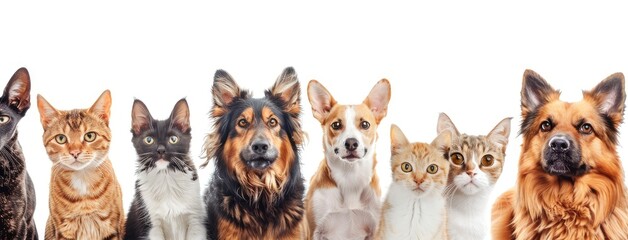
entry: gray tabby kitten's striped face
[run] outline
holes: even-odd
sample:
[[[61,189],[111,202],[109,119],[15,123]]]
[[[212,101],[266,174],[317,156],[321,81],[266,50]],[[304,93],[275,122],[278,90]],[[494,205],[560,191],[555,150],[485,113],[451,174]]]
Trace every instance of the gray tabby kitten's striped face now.
[[[460,134],[453,123],[448,116],[443,113],[439,116],[438,129],[439,134],[445,131],[450,131],[452,134],[452,142],[449,154],[449,160],[451,167],[448,179],[449,187],[468,195],[473,195],[481,191],[490,190],[494,185],[501,174],[503,167],[510,129],[511,118],[504,118],[488,135],[474,135]]]

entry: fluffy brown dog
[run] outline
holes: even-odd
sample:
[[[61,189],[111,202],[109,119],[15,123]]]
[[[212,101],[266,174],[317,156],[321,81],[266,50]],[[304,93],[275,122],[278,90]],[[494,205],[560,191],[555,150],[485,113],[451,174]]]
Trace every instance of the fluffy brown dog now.
[[[628,239],[628,203],[622,167],[616,149],[619,126],[623,120],[624,103],[626,98],[623,73],[615,73],[604,80],[591,90],[583,92],[583,99],[578,102],[570,103],[559,100],[560,92],[553,89],[539,74],[527,69],[524,74],[521,95],[522,122],[520,132],[523,136],[523,142],[516,188],[501,195],[494,204],[492,213],[493,239]]]

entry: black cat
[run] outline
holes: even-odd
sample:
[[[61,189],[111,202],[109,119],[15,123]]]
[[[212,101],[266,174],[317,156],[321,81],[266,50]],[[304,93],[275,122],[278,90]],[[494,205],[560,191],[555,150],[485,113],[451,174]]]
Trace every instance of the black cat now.
[[[20,68],[15,73],[7,84],[0,100],[0,239],[20,240],[27,239],[38,239],[37,231],[33,217],[36,202],[34,186],[26,170],[25,162],[21,147],[18,141],[17,126],[18,123],[30,107],[30,79],[28,71],[24,68]]]
[[[200,195],[200,187],[195,166],[188,154],[191,140],[191,130],[189,120],[189,109],[185,99],[181,99],[175,106],[169,118],[165,120],[154,120],[143,102],[135,100],[132,110],[132,141],[138,155],[137,170],[136,193],[127,217],[125,239],[156,239],[189,240],[206,239],[204,223],[206,219],[204,208]]]

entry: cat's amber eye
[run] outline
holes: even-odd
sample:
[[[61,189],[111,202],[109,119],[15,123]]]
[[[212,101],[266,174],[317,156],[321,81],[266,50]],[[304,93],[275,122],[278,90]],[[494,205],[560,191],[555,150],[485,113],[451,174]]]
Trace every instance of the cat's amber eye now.
[[[148,136],[144,138],[144,142],[149,145],[153,144],[154,143],[154,139],[152,137]]]
[[[240,119],[238,122],[238,126],[242,128],[247,128],[249,126],[249,122],[245,119]]]
[[[335,130],[338,130],[342,128],[342,125],[340,121],[336,121],[331,124],[331,128]]]
[[[486,155],[484,155],[481,160],[481,165],[485,167],[488,167],[493,165],[494,163],[494,157],[492,155],[488,154]]]
[[[170,136],[169,139],[169,143],[172,144],[176,144],[179,140],[180,139],[176,136]]]
[[[590,123],[586,123],[582,124],[579,128],[579,132],[582,134],[591,134],[593,132],[593,128]]]
[[[547,132],[551,130],[552,128],[553,127],[551,122],[549,121],[543,121],[541,124],[540,128],[542,132]]]
[[[278,125],[278,121],[274,118],[271,118],[268,122],[268,126],[272,128],[276,127]]]
[[[84,135],[84,140],[87,142],[92,142],[96,139],[97,135],[95,132],[89,132]]]
[[[450,155],[451,162],[456,165],[462,165],[464,162],[464,158],[462,154],[460,153],[454,153]]]
[[[362,121],[360,125],[362,129],[366,130],[370,128],[370,123],[366,121]]]
[[[9,122],[10,118],[9,116],[3,115],[1,116],[0,117],[0,124],[3,124]]]
[[[66,136],[62,134],[59,134],[55,136],[55,141],[59,144],[65,144],[67,142],[67,138]]]
[[[411,164],[407,162],[403,162],[401,165],[401,169],[402,171],[408,173],[406,172],[411,172],[413,169]]]
[[[439,168],[438,167],[437,165],[433,164],[432,164],[428,166],[426,170],[428,173],[433,174],[437,173]]]

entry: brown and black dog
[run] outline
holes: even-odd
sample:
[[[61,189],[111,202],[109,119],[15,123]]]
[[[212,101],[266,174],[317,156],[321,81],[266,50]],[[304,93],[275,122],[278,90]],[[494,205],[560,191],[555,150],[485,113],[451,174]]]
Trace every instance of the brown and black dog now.
[[[229,74],[221,69],[216,72],[212,89],[214,104],[210,114],[214,122],[214,127],[205,144],[208,159],[215,159],[215,170],[204,197],[208,213],[207,230],[210,239],[296,239],[300,237],[300,228],[304,212],[303,201],[304,185],[300,167],[298,149],[303,137],[299,116],[301,111],[300,102],[300,86],[294,69],[290,67],[285,69],[271,88],[265,92],[264,98],[252,98],[249,92],[240,88]]]
[[[516,187],[500,196],[493,206],[492,215],[493,239],[628,239],[628,197],[621,163],[616,150],[619,126],[622,122],[626,98],[624,76],[620,73],[615,73],[604,80],[591,90],[583,92],[583,100],[573,103],[561,101],[559,91],[553,89],[541,76],[530,70],[524,72],[521,96],[522,124],[520,132],[523,136],[523,143],[519,163],[519,170]]]

